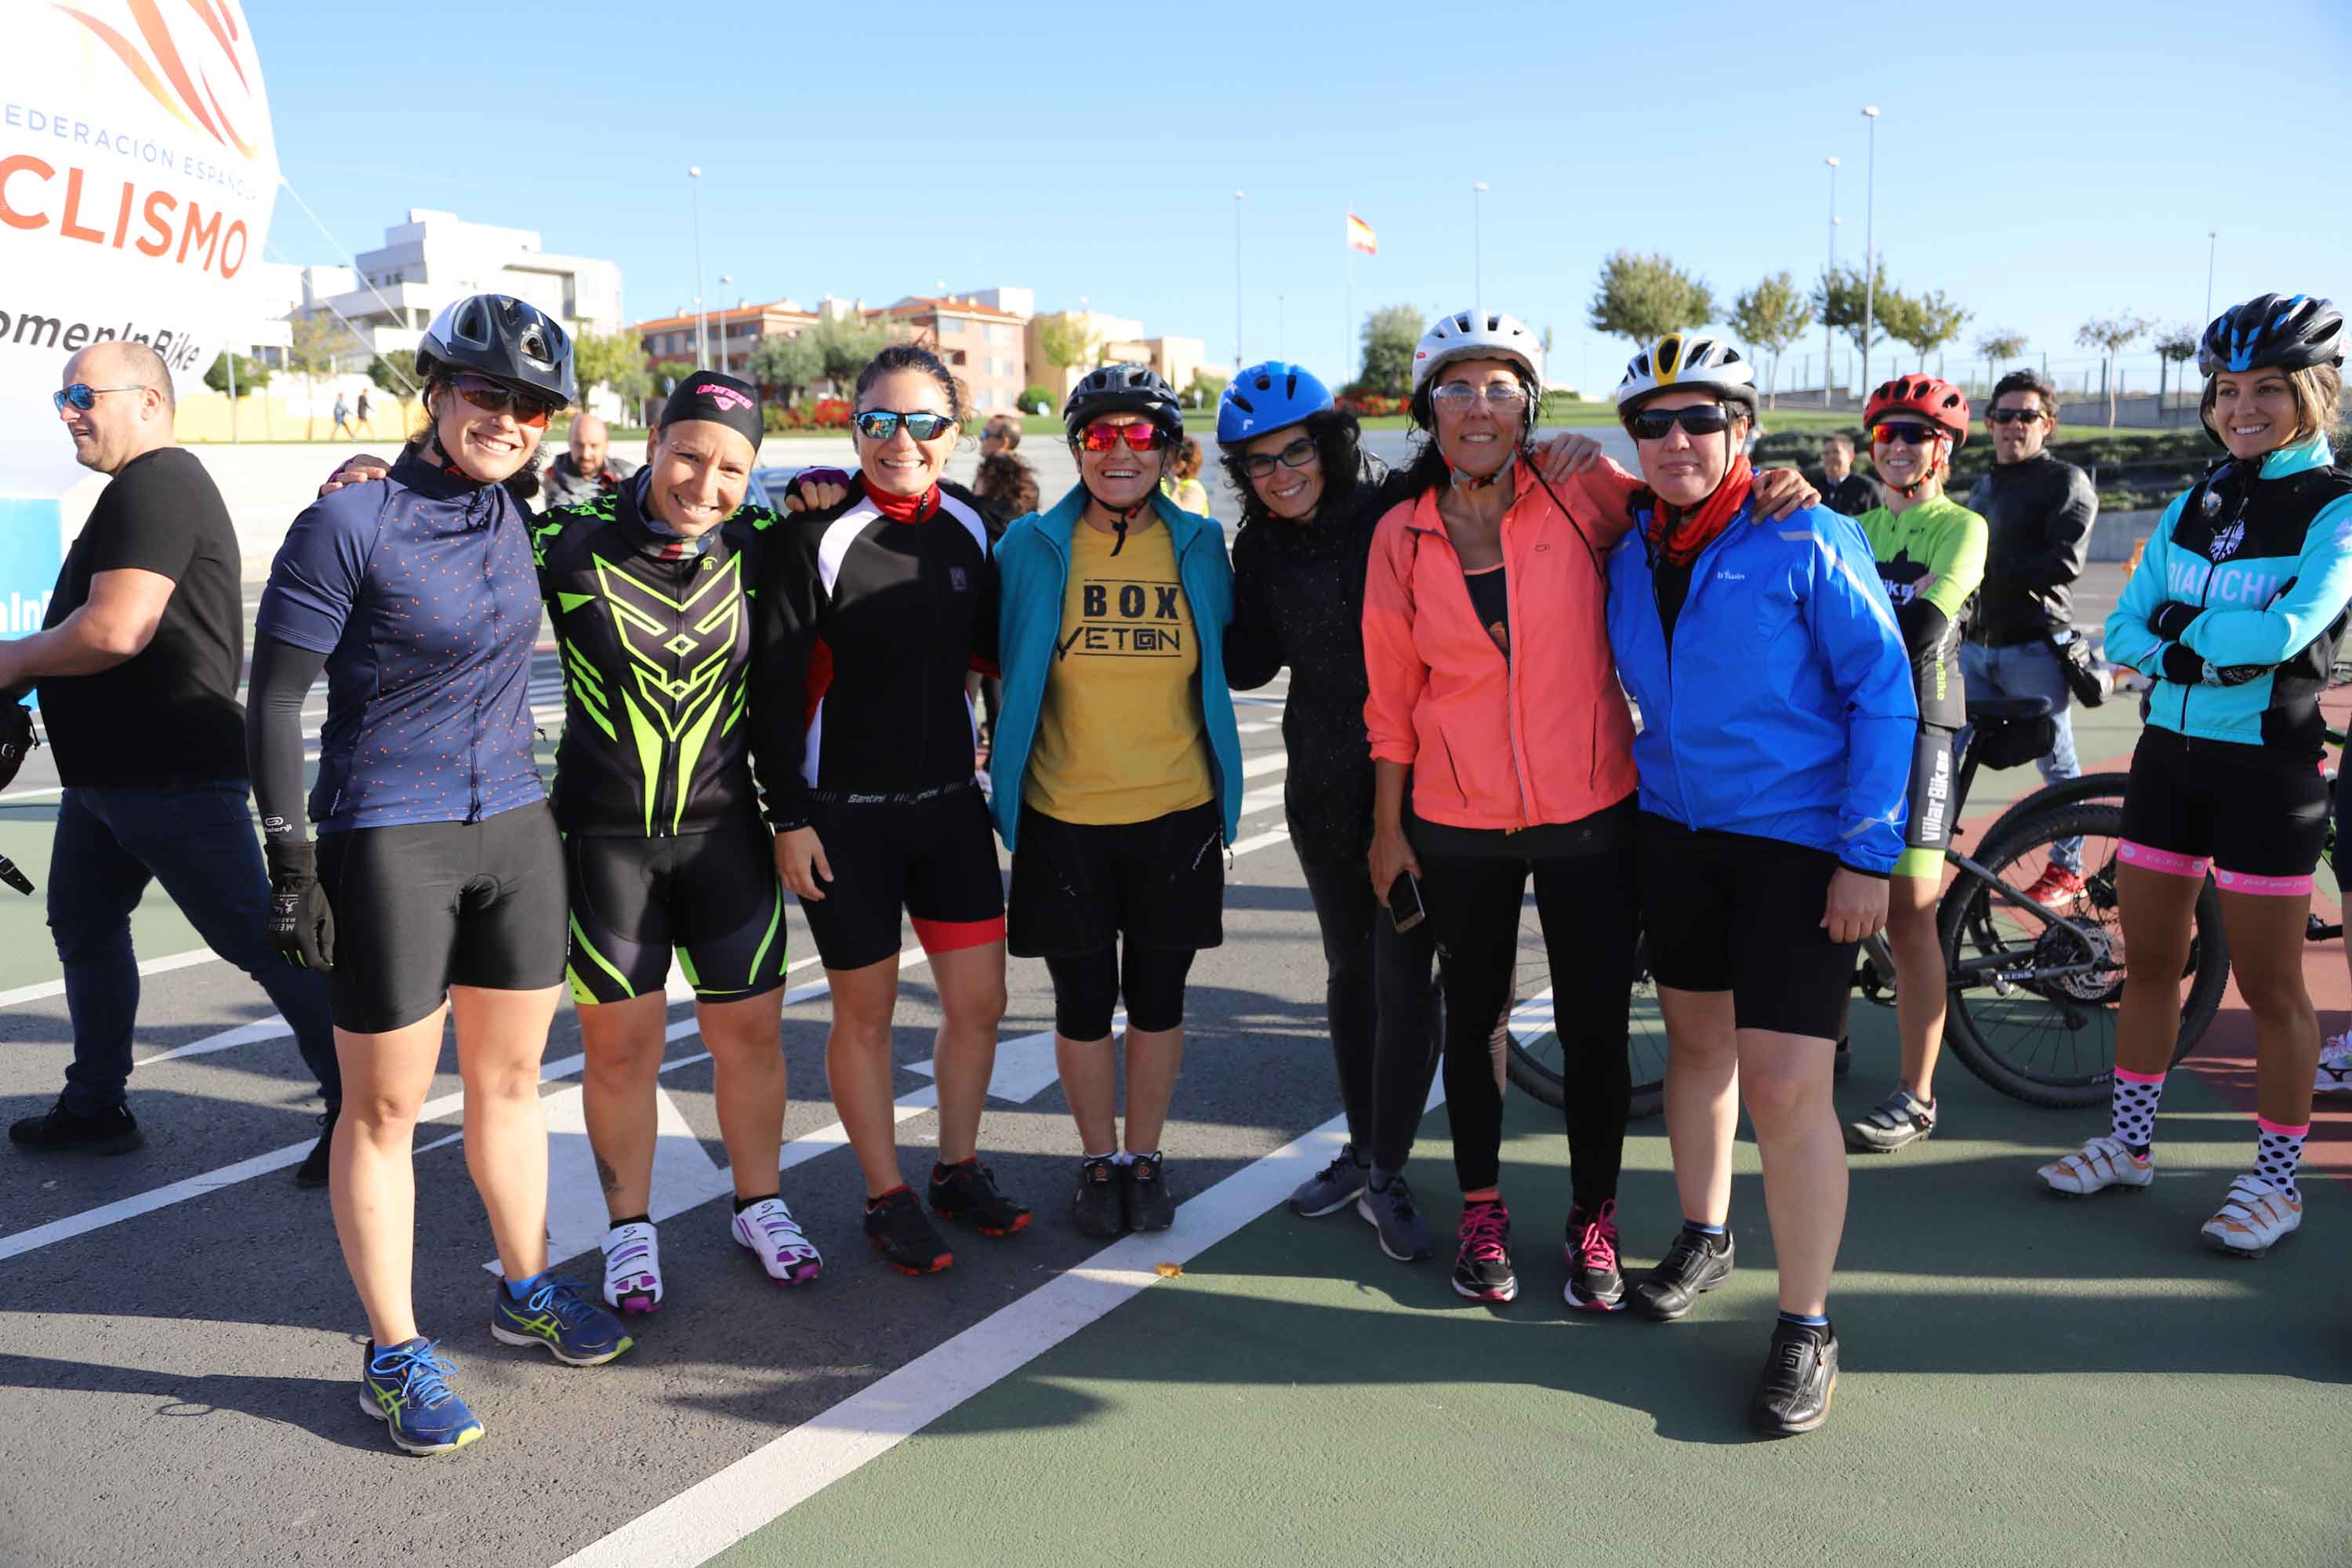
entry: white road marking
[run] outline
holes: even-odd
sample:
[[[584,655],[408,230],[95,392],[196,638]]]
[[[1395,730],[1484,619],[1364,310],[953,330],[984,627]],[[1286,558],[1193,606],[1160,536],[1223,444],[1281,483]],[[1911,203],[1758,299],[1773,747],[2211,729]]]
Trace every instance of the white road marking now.
[[[210,949],[205,948],[141,962],[137,966],[137,973],[143,977],[174,971],[215,961],[216,956]],[[0,992],[0,1007],[61,995],[65,989],[63,979],[57,979]]]

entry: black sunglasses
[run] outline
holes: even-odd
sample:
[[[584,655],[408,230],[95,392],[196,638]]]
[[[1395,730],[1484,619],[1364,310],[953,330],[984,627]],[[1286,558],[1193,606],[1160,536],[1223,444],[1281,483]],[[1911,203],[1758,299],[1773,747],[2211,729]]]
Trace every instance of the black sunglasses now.
[[[1272,475],[1278,462],[1282,467],[1295,469],[1306,468],[1317,457],[1317,448],[1311,439],[1301,436],[1273,455],[1254,455],[1244,458],[1241,463],[1244,474],[1254,479],[1261,479]]]
[[[1733,418],[1732,412],[1722,404],[1708,404],[1668,410],[1645,409],[1633,414],[1626,424],[1637,440],[1654,441],[1665,439],[1676,425],[1693,436],[1727,431]]]
[[[890,439],[903,424],[910,437],[918,441],[928,441],[937,437],[956,423],[951,416],[929,411],[905,413],[874,408],[856,414],[855,422],[859,432],[870,439],[879,441]]]
[[[2044,416],[2038,409],[1996,408],[1990,411],[1987,416],[1990,423],[1995,425],[2029,424],[2040,421]]]

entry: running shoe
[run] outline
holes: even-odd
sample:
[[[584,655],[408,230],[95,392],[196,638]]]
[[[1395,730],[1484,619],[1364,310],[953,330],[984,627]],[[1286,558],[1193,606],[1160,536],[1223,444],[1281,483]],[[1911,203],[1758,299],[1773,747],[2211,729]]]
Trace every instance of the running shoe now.
[[[2078,1152],[2040,1167],[2036,1174],[2053,1191],[2071,1195],[2087,1195],[2113,1186],[2145,1188],[2152,1182],[2154,1171],[2152,1153],[2133,1154],[2119,1140],[2106,1134],[2090,1139]]]
[[[2221,1206],[2202,1227],[2200,1234],[2211,1246],[2231,1256],[2250,1258],[2263,1257],[2272,1247],[2299,1227],[2303,1214],[2303,1203],[2266,1178],[2248,1173],[2234,1179]]]
[[[780,1287],[811,1283],[822,1275],[824,1265],[819,1251],[800,1228],[781,1195],[761,1199],[732,1215],[731,1233],[738,1245],[755,1255],[768,1276]]]
[[[603,1297],[608,1306],[625,1314],[649,1313],[660,1307],[664,1292],[656,1226],[639,1221],[610,1227],[602,1244],[604,1265]]]
[[[1450,1281],[1457,1293],[1468,1299],[1493,1302],[1507,1302],[1517,1299],[1517,1284],[1509,1251],[1509,1215],[1506,1204],[1497,1198],[1465,1204],[1459,1227],[1457,1258]]]
[[[1590,1214],[1580,1206],[1571,1207],[1563,1255],[1568,1275],[1563,1296],[1569,1306],[1587,1310],[1615,1311],[1623,1304],[1624,1286],[1619,1264],[1615,1201],[1612,1198]]]
[[[1017,1233],[1031,1225],[1032,1211],[1003,1194],[995,1184],[991,1168],[975,1157],[951,1165],[935,1164],[929,1188],[929,1207],[934,1215],[969,1224],[985,1237],[1001,1237]]]
[[[1937,1126],[1937,1109],[1934,1101],[1921,1101],[1906,1088],[1897,1087],[1863,1118],[1845,1126],[1846,1147],[1857,1152],[1892,1152],[1930,1135]]]
[[[903,1184],[878,1198],[866,1199],[863,1225],[870,1244],[899,1272],[912,1276],[934,1274],[948,1268],[953,1262],[953,1253],[925,1215],[910,1188]]]
[[[1177,1207],[1167,1185],[1161,1153],[1135,1154],[1122,1169],[1125,1226],[1131,1231],[1160,1231],[1171,1227]]]
[[[386,1424],[389,1437],[397,1447],[411,1455],[428,1456],[459,1448],[483,1436],[484,1426],[449,1387],[446,1379],[455,1367],[430,1340],[421,1336],[381,1350],[371,1342],[363,1352],[360,1407],[371,1416]]]
[[[1679,1228],[1661,1262],[1633,1284],[1630,1292],[1632,1305],[1642,1316],[1659,1322],[1677,1321],[1693,1310],[1696,1297],[1720,1286],[1731,1275],[1736,1262],[1733,1234],[1727,1229],[1721,1236],[1719,1247],[1706,1235],[1685,1225]]]
[[[2047,865],[2037,880],[2021,892],[2021,897],[2053,913],[2063,912],[2079,903],[2084,895],[2085,886],[2080,874],[2054,864]]]
[[[12,1142],[39,1152],[77,1152],[107,1156],[130,1152],[143,1143],[143,1136],[128,1108],[118,1104],[89,1117],[68,1110],[61,1099],[47,1112],[13,1122],[9,1134]]]
[[[1115,1156],[1105,1155],[1081,1161],[1078,1184],[1073,1198],[1072,1215],[1075,1226],[1084,1235],[1099,1239],[1113,1239],[1124,1234],[1127,1226],[1123,1178]]]
[[[1831,1328],[1782,1321],[1777,1321],[1765,1366],[1749,1409],[1753,1428],[1767,1436],[1792,1436],[1813,1431],[1826,1422],[1838,1375],[1840,1348]]]
[[[293,1180],[298,1187],[315,1189],[329,1184],[331,1142],[341,1108],[331,1105],[317,1118],[318,1123],[321,1130],[314,1145],[296,1170]]]
[[[2318,1058],[2314,1092],[2320,1094],[2352,1095],[2352,1031],[2326,1038]]]
[[[1426,1223],[1421,1217],[1407,1183],[1401,1174],[1389,1176],[1383,1184],[1374,1174],[1356,1201],[1357,1214],[1375,1227],[1381,1250],[1393,1260],[1411,1262],[1426,1259],[1433,1254],[1433,1238]]]
[[[1369,1165],[1360,1163],[1352,1143],[1345,1143],[1323,1169],[1296,1188],[1287,1202],[1290,1211],[1303,1217],[1322,1217],[1337,1212],[1358,1199],[1366,1189],[1370,1174]]]
[[[613,1313],[585,1299],[572,1281],[551,1274],[541,1274],[523,1300],[516,1300],[502,1280],[494,1286],[494,1306],[490,1330],[494,1338],[509,1345],[545,1347],[560,1362],[579,1367],[607,1363],[631,1348],[634,1342]]]

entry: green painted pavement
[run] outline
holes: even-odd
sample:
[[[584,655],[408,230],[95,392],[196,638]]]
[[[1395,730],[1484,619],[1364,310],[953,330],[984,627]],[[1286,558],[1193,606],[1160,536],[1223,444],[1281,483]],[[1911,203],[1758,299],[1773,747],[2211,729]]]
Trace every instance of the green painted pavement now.
[[[2031,1168],[2091,1131],[2093,1117],[2034,1110],[1994,1096],[1953,1065],[1941,1087],[1947,1132],[1900,1155],[1854,1159],[1852,1208],[1833,1309],[1846,1359],[1831,1424],[1801,1440],[1757,1441],[1742,1422],[1774,1307],[1754,1147],[1743,1142],[1733,1211],[1741,1269],[1682,1324],[1571,1314],[1559,1301],[1567,1152],[1549,1111],[1514,1094],[1505,1152],[1524,1294],[1499,1310],[1463,1303],[1447,1287],[1445,1262],[1391,1264],[1352,1216],[1302,1222],[1278,1210],[719,1558],[728,1565],[1030,1561],[1055,1547],[1100,1563],[1647,1562],[1669,1541],[1672,1562],[1765,1565],[1924,1560],[1991,1563],[2336,1565],[2352,1562],[2351,1264],[2341,1183],[2310,1183],[2311,1229],[2256,1263],[2206,1252],[2194,1233],[2251,1152],[2252,1127],[2194,1074],[2174,1079],[2154,1188],[2071,1201],[2041,1193]],[[1631,1264],[1652,1262],[1678,1219],[1661,1123],[1637,1123],[1622,1192]],[[1891,1013],[1857,1006],[1858,1068],[1839,1097],[1853,1116],[1882,1090],[1895,1058]],[[1433,1116],[1413,1168],[1443,1235],[1455,1221],[1442,1112]]]
[[[9,802],[0,809],[0,852],[15,861],[37,886],[30,898],[0,886],[0,991],[56,980],[62,974],[46,918],[46,900],[58,797],[53,795],[42,799]],[[132,915],[133,947],[140,959],[149,960],[204,948],[205,944],[160,886],[152,882]]]

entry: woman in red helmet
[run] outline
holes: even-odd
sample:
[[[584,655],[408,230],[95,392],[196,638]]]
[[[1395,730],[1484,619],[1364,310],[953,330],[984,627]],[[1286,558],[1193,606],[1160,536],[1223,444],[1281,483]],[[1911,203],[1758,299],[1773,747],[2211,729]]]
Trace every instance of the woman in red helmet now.
[[[1896,970],[1902,1079],[1874,1109],[1846,1127],[1847,1146],[1861,1152],[1892,1152],[1929,1134],[1937,1123],[1932,1080],[1947,1012],[1948,979],[1936,930],[1936,908],[1950,826],[1955,733],[1966,721],[1958,654],[1967,614],[1984,574],[1988,533],[1984,519],[1946,496],[1952,454],[1967,439],[1970,406],[1959,389],[1938,378],[1911,375],[1892,380],[1874,391],[1864,408],[1873,463],[1887,502],[1856,518],[1875,559],[1912,665],[1920,720],[1909,784],[1905,845],[1890,880],[1887,934]]]

